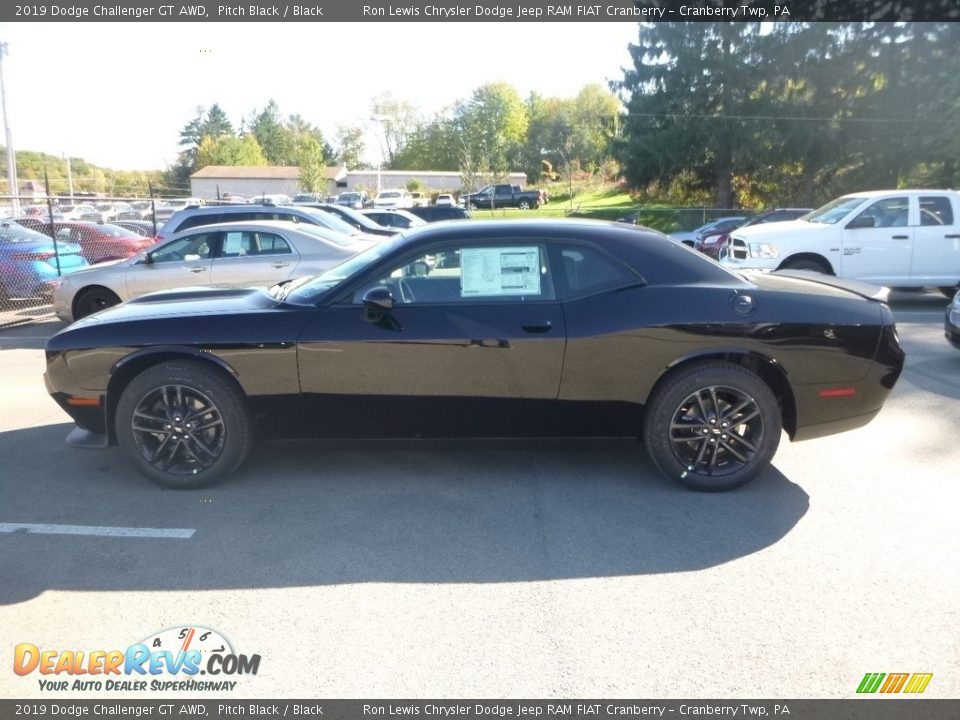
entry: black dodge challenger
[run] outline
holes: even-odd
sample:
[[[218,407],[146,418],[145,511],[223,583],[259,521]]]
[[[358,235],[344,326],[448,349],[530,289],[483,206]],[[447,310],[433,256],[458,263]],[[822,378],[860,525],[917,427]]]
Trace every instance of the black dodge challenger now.
[[[580,220],[471,222],[433,225],[389,239],[320,276],[289,281],[269,289],[203,288],[154,293],[100,312],[64,329],[48,341],[46,383],[51,396],[77,422],[67,441],[90,448],[117,444],[143,474],[161,485],[191,489],[217,481],[240,466],[257,437],[636,437],[642,440],[656,465],[666,474],[697,490],[728,490],[750,481],[770,462],[784,430],[796,441],[861,427],[877,414],[901,372],[904,358],[883,289],[808,273],[738,275],[656,232],[640,228]]]

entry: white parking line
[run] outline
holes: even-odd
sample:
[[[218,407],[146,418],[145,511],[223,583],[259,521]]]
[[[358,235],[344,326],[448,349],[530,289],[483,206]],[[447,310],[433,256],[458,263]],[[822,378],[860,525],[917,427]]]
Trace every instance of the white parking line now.
[[[21,523],[0,523],[0,533],[11,533],[23,531],[34,534],[79,535],[106,537],[119,537],[169,539],[190,539],[196,531],[195,529],[165,528],[148,528],[95,526]]]

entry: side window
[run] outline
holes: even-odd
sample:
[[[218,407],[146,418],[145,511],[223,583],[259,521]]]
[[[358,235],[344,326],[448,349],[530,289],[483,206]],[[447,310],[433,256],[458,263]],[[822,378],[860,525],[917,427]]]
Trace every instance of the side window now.
[[[920,206],[920,225],[927,226],[954,225],[953,211],[949,198],[942,196],[921,196],[919,200]]]
[[[560,245],[554,251],[557,261],[557,290],[561,299],[583,296],[627,286],[638,282],[638,276],[625,266],[598,250],[589,246],[573,245]]]
[[[908,215],[909,201],[907,197],[898,197],[879,200],[862,211],[858,217],[873,217],[875,228],[904,227],[908,225]]]
[[[254,243],[256,247],[256,254],[264,255],[292,254],[292,250],[285,239],[277,235],[270,233],[251,233],[254,237]]]
[[[151,259],[154,264],[172,262],[190,262],[210,258],[216,245],[217,233],[199,233],[184,237],[174,241],[151,253]]]
[[[185,219],[180,223],[179,227],[173,230],[178,232],[200,226],[213,224],[228,221],[222,214],[201,214],[199,213]]]
[[[374,287],[385,286],[392,292],[395,302],[402,304],[525,302],[554,299],[555,293],[545,250],[540,244],[516,244],[495,246],[454,246],[443,248],[405,260],[375,281],[355,291],[352,302],[359,305],[365,292]]]

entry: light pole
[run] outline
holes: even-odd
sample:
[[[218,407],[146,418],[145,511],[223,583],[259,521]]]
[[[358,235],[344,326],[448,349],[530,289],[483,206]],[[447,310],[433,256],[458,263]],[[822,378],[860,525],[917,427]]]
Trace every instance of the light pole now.
[[[74,190],[72,180],[71,159],[68,155],[64,153],[63,156],[65,160],[66,164],[66,168],[68,185],[68,189],[71,205],[74,201]]]
[[[381,136],[383,117],[379,115],[373,115],[368,119],[372,122],[376,123],[377,130],[376,134],[377,138],[377,142],[380,149],[380,153],[377,165],[377,195],[379,195],[381,191],[381,172],[383,163],[385,156],[384,144],[381,140]]]
[[[8,119],[2,61],[4,56],[8,54],[8,44],[0,41],[0,103],[3,112],[7,158],[7,175],[9,191],[12,197],[11,204],[14,217],[19,215],[19,193],[16,169],[15,155],[12,143],[12,139]]]

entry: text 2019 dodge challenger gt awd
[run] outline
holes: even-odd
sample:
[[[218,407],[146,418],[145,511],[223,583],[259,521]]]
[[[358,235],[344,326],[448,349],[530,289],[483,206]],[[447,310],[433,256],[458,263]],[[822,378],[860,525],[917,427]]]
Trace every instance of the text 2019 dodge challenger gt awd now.
[[[144,475],[161,485],[189,488],[210,484],[238,468],[257,434],[287,437],[640,437],[662,472],[698,490],[726,490],[750,481],[771,461],[783,429],[796,441],[859,427],[878,414],[905,361],[882,289],[809,273],[738,275],[653,231],[597,222],[566,220],[477,222],[434,225],[383,242],[322,275],[262,289],[201,288],[151,294],[98,313],[64,329],[48,341],[46,382],[51,395],[76,421],[71,443],[102,448],[116,443]]]

